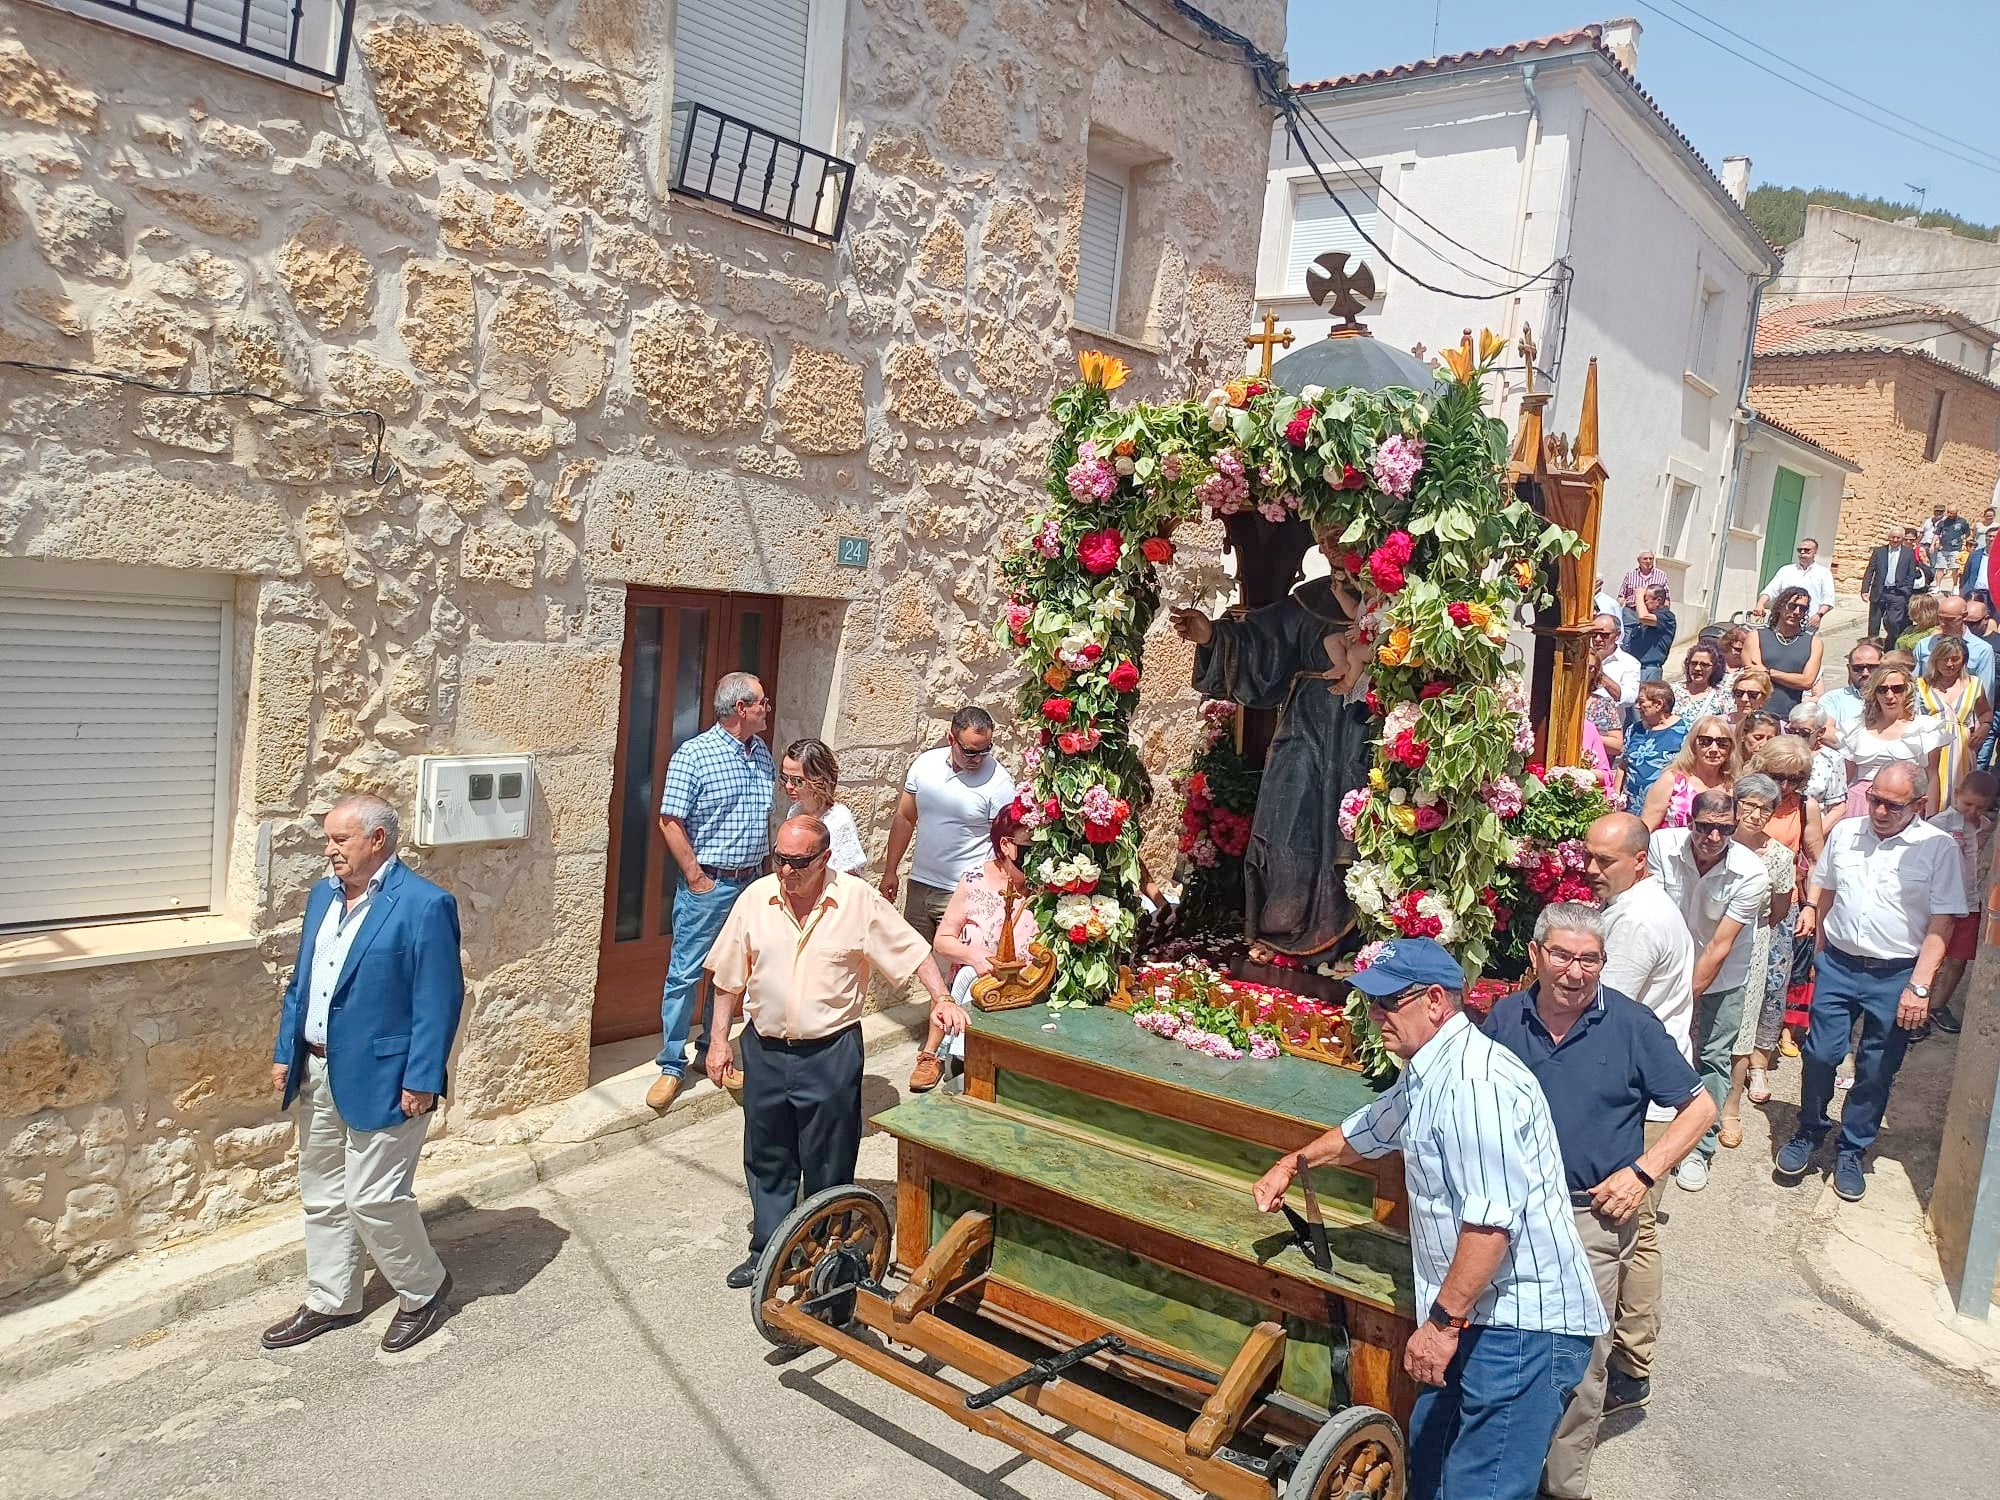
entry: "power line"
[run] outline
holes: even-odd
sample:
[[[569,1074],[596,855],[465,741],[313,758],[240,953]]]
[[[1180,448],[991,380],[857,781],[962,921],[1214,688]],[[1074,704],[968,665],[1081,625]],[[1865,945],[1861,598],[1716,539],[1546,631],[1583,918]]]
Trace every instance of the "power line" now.
[[[1921,276],[1952,275],[1963,275],[1986,271],[2000,270],[2000,262],[1961,267],[1942,267],[1931,270],[1914,269],[1863,273],[1855,272],[1851,277],[1846,273],[1833,272],[1819,273],[1788,273],[1807,277],[1863,280],[1886,279]]]

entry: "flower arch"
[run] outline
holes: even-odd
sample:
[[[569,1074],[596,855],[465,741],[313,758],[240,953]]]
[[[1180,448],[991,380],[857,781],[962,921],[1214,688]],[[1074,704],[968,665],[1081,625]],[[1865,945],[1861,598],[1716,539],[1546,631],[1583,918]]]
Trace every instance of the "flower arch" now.
[[[1543,564],[1579,546],[1573,534],[1545,523],[1506,487],[1507,429],[1483,411],[1481,387],[1504,341],[1470,336],[1447,353],[1436,390],[1283,390],[1253,378],[1232,380],[1200,401],[1113,405],[1128,372],[1122,361],[1093,352],[1080,356],[1081,380],[1056,396],[1045,505],[1029,519],[1029,539],[1001,563],[1009,597],[999,629],[1027,672],[1018,707],[1037,739],[1024,758],[1022,811],[1034,829],[1025,863],[1035,915],[1056,966],[1047,999],[1057,1007],[1109,999],[1137,926],[1138,811],[1150,785],[1129,734],[1143,672],[1143,639],[1159,607],[1158,569],[1174,560],[1173,530],[1185,519],[1255,510],[1276,521],[1294,513],[1336,537],[1364,598],[1356,643],[1371,653],[1369,709],[1381,721],[1371,782],[1347,796],[1340,815],[1359,851],[1347,885],[1369,936],[1428,935],[1447,943],[1477,975],[1495,929],[1495,878],[1512,852],[1506,822],[1518,814],[1532,732],[1524,681],[1506,665],[1508,631],[1524,607],[1544,603]]]

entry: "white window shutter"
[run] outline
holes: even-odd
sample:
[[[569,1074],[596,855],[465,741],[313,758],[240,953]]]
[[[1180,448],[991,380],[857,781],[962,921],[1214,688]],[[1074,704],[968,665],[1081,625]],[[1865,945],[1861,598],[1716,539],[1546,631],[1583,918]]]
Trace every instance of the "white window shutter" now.
[[[672,92],[676,105],[701,104],[794,143],[803,138],[811,0],[678,0]],[[793,145],[777,144],[739,126],[704,117],[690,135],[687,114],[675,116],[671,146],[677,180],[691,188],[761,212],[784,214],[808,211],[821,187],[821,169]],[[682,149],[686,148],[687,169],[680,175]]]
[[[1356,259],[1369,261],[1379,278],[1383,268],[1370,240],[1380,241],[1379,212],[1374,191],[1356,188],[1340,190],[1336,201],[1313,180],[1295,193],[1293,222],[1285,269],[1285,290],[1303,294],[1307,270],[1319,256],[1330,251],[1344,251]]]
[[[1107,331],[1116,331],[1116,309],[1123,249],[1127,186],[1116,177],[1095,169],[1087,171],[1082,213],[1074,313],[1075,322]]]
[[[0,927],[212,909],[222,777],[226,773],[229,653],[226,604],[219,600],[111,600],[53,592],[0,591]]]

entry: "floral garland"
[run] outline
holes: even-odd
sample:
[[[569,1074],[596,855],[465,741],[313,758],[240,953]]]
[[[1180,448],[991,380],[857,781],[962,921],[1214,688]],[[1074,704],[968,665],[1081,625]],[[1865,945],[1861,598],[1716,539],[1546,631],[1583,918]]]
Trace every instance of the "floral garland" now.
[[[1595,893],[1585,877],[1584,837],[1592,821],[1614,810],[1595,771],[1586,767],[1544,767],[1529,765],[1509,828],[1514,840],[1503,865],[1480,898],[1492,913],[1497,942],[1489,967],[1515,978],[1526,971],[1526,947],[1542,907],[1558,902],[1596,903]]]
[[[1259,987],[1235,985],[1223,972],[1198,960],[1171,967],[1151,966],[1138,976],[1137,993],[1130,1012],[1137,1028],[1213,1057],[1235,1060],[1247,1055],[1260,1061],[1280,1056],[1282,1033],[1275,1019],[1276,997]],[[1257,996],[1257,1017],[1246,1024],[1231,1001],[1239,989]]]
[[[1204,891],[1240,890],[1242,860],[1249,843],[1260,773],[1250,768],[1235,745],[1233,729],[1240,711],[1234,703],[1207,699],[1197,711],[1204,737],[1186,772],[1173,779],[1182,799],[1178,848],[1190,868],[1182,898],[1184,902],[1200,902]]]
[[[1094,352],[1080,356],[1082,381],[1056,396],[1046,505],[1030,519],[1028,542],[1001,565],[1009,597],[999,631],[1028,669],[1019,711],[1037,739],[1023,758],[1022,814],[1033,830],[1027,863],[1037,920],[1057,964],[1049,999],[1057,1007],[1108,999],[1136,926],[1137,832],[1132,816],[1149,788],[1130,735],[1145,632],[1160,604],[1155,569],[1173,559],[1172,529],[1195,514],[1298,514],[1344,547],[1343,567],[1364,593],[1353,644],[1373,661],[1370,706],[1385,722],[1370,788],[1341,809],[1361,856],[1349,875],[1349,892],[1373,935],[1423,931],[1452,945],[1472,973],[1484,962],[1494,919],[1480,898],[1508,849],[1490,798],[1526,755],[1526,692],[1503,663],[1508,627],[1524,604],[1540,603],[1539,566],[1578,544],[1505,491],[1506,428],[1482,411],[1481,384],[1505,343],[1489,333],[1475,350],[1469,333],[1430,391],[1284,390],[1239,378],[1195,401],[1113,408],[1110,397],[1128,376],[1123,362]],[[1088,918],[1055,878],[1081,854],[1097,868]]]

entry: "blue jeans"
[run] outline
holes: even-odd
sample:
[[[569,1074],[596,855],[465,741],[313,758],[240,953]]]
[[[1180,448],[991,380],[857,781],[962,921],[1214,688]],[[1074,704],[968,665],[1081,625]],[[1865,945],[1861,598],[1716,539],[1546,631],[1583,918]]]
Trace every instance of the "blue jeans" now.
[[[1911,975],[1911,966],[1880,974],[1863,973],[1830,946],[1819,951],[1808,1033],[1802,1049],[1802,1099],[1797,1131],[1817,1142],[1832,1128],[1827,1109],[1834,1091],[1837,1066],[1846,1053],[1857,1015],[1863,1024],[1855,1052],[1855,1079],[1844,1105],[1839,1147],[1842,1152],[1866,1152],[1878,1135],[1893,1081],[1909,1044],[1910,1034],[1894,1024],[1900,996]]]
[[[738,895],[745,889],[749,880],[716,880],[710,892],[692,893],[682,875],[677,871],[672,915],[672,941],[662,1000],[663,1047],[655,1062],[662,1072],[677,1078],[682,1076],[695,1003],[702,987],[704,963]]]
[[[1534,1500],[1557,1425],[1590,1364],[1594,1341],[1587,1337],[1507,1328],[1477,1326],[1464,1330],[1442,1388],[1425,1387],[1416,1400],[1409,1428],[1409,1500]]]

